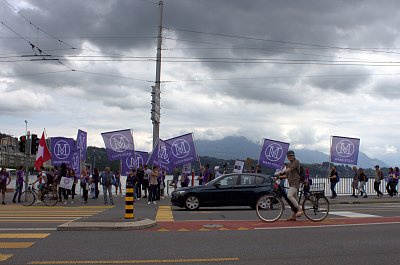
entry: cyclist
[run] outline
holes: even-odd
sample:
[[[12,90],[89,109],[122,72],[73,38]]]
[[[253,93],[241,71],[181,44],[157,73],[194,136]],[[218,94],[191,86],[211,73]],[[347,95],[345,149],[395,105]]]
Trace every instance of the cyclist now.
[[[36,202],[37,204],[41,203],[42,198],[44,190],[45,190],[47,181],[47,176],[43,166],[41,166],[40,169],[36,182],[35,180],[32,185],[33,185],[37,182],[39,182],[38,189],[38,198],[39,198]]]
[[[288,178],[289,188],[287,195],[288,198],[292,203],[294,207],[292,207],[293,215],[286,221],[296,221],[296,218],[302,216],[303,212],[297,201],[297,195],[300,185],[300,176],[298,172],[300,172],[300,162],[295,157],[295,152],[290,149],[287,153],[287,158],[290,162],[286,164],[286,169],[279,174],[279,178]]]

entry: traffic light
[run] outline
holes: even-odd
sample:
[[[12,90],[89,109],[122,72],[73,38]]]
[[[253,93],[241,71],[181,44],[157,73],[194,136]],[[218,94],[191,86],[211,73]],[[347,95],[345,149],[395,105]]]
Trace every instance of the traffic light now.
[[[19,139],[19,151],[23,153],[25,153],[26,139],[26,137],[25,136],[21,136]]]
[[[38,150],[39,140],[36,134],[32,134],[31,139],[32,139],[31,146],[31,154],[35,155],[36,154]]]

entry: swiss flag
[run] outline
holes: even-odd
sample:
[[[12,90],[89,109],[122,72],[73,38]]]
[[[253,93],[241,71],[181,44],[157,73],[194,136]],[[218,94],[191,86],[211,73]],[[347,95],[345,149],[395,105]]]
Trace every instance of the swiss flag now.
[[[51,159],[51,155],[48,149],[45,139],[44,133],[43,131],[41,138],[39,142],[38,151],[36,155],[36,159],[34,165],[37,170],[40,170],[40,167],[43,166],[44,162],[45,162]]]

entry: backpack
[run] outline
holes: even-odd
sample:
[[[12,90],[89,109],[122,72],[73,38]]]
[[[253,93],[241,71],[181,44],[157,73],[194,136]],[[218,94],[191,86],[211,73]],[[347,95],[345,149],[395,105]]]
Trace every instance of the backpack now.
[[[336,182],[339,182],[340,178],[338,173],[336,172],[337,173],[336,176]]]
[[[300,171],[297,170],[299,169],[296,169],[298,174],[300,175],[300,182],[304,182],[306,177],[305,170],[303,166],[300,166]]]
[[[367,175],[363,175],[365,176],[365,182],[368,182],[368,176]]]

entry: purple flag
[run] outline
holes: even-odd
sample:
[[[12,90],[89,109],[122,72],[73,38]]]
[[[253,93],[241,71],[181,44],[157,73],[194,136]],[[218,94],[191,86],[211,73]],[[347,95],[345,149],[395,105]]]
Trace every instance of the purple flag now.
[[[334,163],[357,165],[359,150],[360,140],[361,139],[336,136],[331,136],[331,146],[330,150],[331,162]]]
[[[63,163],[67,164],[65,165],[70,165],[71,157],[73,152],[75,148],[75,140],[71,138],[57,137],[52,137],[51,140],[51,150],[50,150],[52,157],[52,164],[58,166],[59,166]]]
[[[172,162],[174,167],[198,161],[198,159],[194,142],[193,133],[188,133],[190,134],[183,135],[173,138],[166,140],[166,143],[168,143],[170,148],[171,148],[171,153],[173,157]]]
[[[105,144],[108,157],[110,161],[123,159],[129,156],[134,156],[134,144],[132,134],[130,129],[115,131],[111,132],[101,133]]]
[[[139,168],[140,165],[144,165],[146,164],[149,157],[149,152],[135,151],[135,155],[134,156],[130,156],[123,159],[122,160],[122,175],[128,175],[131,169],[138,168]]]
[[[170,172],[172,171],[174,167],[173,162],[174,157],[172,154],[171,147],[167,142],[160,139],[159,139],[156,144],[147,162],[148,165],[154,165],[158,166],[163,170]]]
[[[79,177],[80,179],[81,173],[81,161],[80,156],[81,151],[79,150],[77,150],[73,152],[72,151],[70,165],[71,167],[75,172],[76,177]]]
[[[279,169],[283,166],[286,156],[286,154],[289,148],[289,143],[281,142],[273,140],[267,139],[263,139],[263,143],[259,158],[259,162],[258,162],[260,166],[264,166],[270,168]]]
[[[87,132],[83,131],[79,129],[78,128],[78,132],[76,140],[76,149],[74,150],[80,150],[81,152],[81,160],[84,161],[86,160],[87,152]]]

